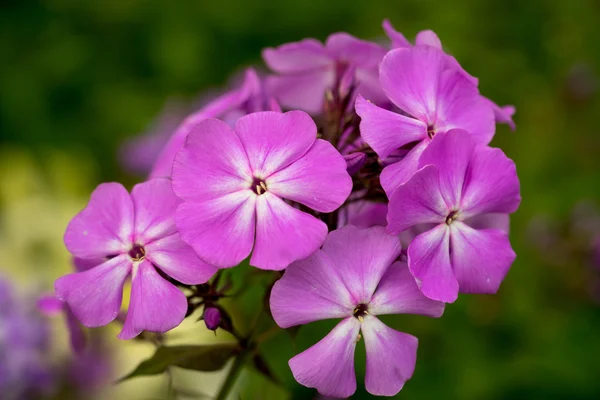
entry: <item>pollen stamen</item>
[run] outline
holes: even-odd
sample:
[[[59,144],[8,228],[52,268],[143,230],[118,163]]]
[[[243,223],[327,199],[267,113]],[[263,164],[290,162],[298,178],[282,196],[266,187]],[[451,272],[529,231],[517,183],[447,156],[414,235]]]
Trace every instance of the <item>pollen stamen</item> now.
[[[260,195],[266,192],[267,191],[267,187],[266,183],[262,180],[258,178],[254,177],[251,187],[254,193],[258,195]]]

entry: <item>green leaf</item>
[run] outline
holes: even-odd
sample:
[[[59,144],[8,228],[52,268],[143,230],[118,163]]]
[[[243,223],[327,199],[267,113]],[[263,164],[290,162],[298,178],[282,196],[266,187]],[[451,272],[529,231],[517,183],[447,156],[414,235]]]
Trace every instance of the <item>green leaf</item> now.
[[[135,377],[159,374],[165,372],[169,366],[175,366],[190,370],[203,371],[217,371],[224,367],[229,359],[239,352],[237,344],[230,343],[228,344],[202,345],[163,346],[158,348],[154,355],[150,358],[140,363],[134,371],[117,381],[121,382]]]

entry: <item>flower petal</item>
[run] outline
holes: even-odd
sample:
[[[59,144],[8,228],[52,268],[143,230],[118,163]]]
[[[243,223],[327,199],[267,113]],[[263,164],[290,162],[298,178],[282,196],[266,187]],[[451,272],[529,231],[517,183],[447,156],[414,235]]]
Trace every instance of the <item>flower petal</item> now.
[[[268,111],[250,114],[238,120],[235,126],[235,130],[246,151],[252,171],[255,177],[265,179],[275,172],[286,167],[304,155],[313,145],[317,136],[317,128],[311,117],[303,111],[293,111],[282,113]]]
[[[328,142],[318,138],[309,150],[304,155],[287,167],[272,174],[265,182],[269,191],[283,198],[298,202],[320,212],[332,212],[341,206],[348,197],[352,189],[352,180],[346,170],[346,162],[339,152]]]
[[[495,294],[515,259],[516,255],[512,249],[506,232],[494,229],[476,230],[456,220],[451,226],[452,265],[462,293],[482,293]]]
[[[159,238],[171,235],[177,231],[174,220],[175,211],[181,200],[176,196],[171,187],[171,180],[164,178],[156,178],[134,186],[131,193],[134,206],[135,221],[134,226],[134,241],[142,245],[146,245],[152,241]]]
[[[424,30],[417,33],[415,41],[415,45],[425,45],[434,47],[441,50],[442,48],[442,44],[438,36],[431,30]]]
[[[359,229],[351,224],[330,233],[322,248],[335,265],[352,296],[355,305],[369,303],[373,294],[386,270],[401,253],[401,245],[399,240],[396,236],[388,235],[383,227],[374,227],[366,229]]]
[[[369,313],[372,315],[395,314],[415,314],[424,315],[432,317],[440,317],[443,313],[445,305],[444,303],[432,300],[423,295],[419,289],[405,262],[394,262],[387,270],[381,280],[369,305]]]
[[[407,254],[409,268],[423,294],[431,299],[448,303],[454,302],[458,296],[459,286],[452,267],[450,257],[450,228],[445,224],[441,224],[436,227],[415,237],[409,246]]]
[[[331,68],[321,68],[302,73],[280,76],[270,76],[266,78],[265,84],[267,91],[279,101],[284,106],[293,109],[297,109],[305,111],[311,114],[318,114],[322,112],[326,91],[332,88],[335,82],[335,71]]]
[[[520,186],[515,164],[499,149],[479,146],[475,151],[471,159],[469,170],[462,196],[461,209],[466,219],[477,214],[498,213],[511,213],[517,210],[521,201],[520,192]]]
[[[338,228],[347,225],[353,225],[360,228],[369,228],[373,226],[387,226],[387,204],[383,203],[366,201],[355,201],[350,203],[340,210],[338,217]]]
[[[356,379],[354,367],[354,356],[357,339],[360,328],[360,324],[356,318],[351,317],[343,320],[324,338],[312,347],[290,359],[289,364],[295,379],[301,384],[308,387],[317,389],[322,395],[343,398],[351,396],[356,391]]]
[[[471,82],[461,70],[446,70],[441,75],[438,89],[435,127],[437,132],[447,131],[454,128],[466,130],[481,144],[488,144],[494,136],[495,128],[494,112],[491,106],[483,100],[476,85]]]
[[[405,48],[412,47],[411,43],[407,40],[403,34],[395,30],[395,29],[389,20],[385,19],[382,24],[382,26],[387,36],[391,42],[392,48]]]
[[[380,158],[386,158],[393,152],[403,146],[410,143],[423,140],[427,137],[427,128],[424,123],[416,119],[408,117],[386,110],[375,105],[359,96],[356,101],[355,105],[357,114],[361,117],[360,128],[361,136],[368,145],[371,146]]]
[[[487,214],[479,214],[469,219],[461,221],[472,228],[477,230],[488,229],[495,229],[503,231],[509,234],[510,222],[509,214],[493,213]]]
[[[380,67],[380,80],[382,88],[392,102],[405,112],[428,125],[436,122],[436,107],[438,92],[438,85],[442,71],[445,69],[445,55],[441,50],[428,46],[416,46],[418,47],[396,49],[389,52],[384,58]]]
[[[444,222],[448,212],[447,207],[442,195],[439,180],[439,170],[433,165],[429,165],[422,168],[415,173],[409,181],[398,187],[391,196],[388,208],[388,232],[394,234],[398,234],[407,229],[418,224],[427,223],[439,223]]]
[[[48,316],[54,316],[64,311],[66,306],[64,302],[57,298],[53,292],[52,294],[45,294],[39,297],[37,301],[37,307],[43,315]]]
[[[440,189],[446,203],[455,211],[458,209],[470,160],[476,146],[476,142],[468,132],[458,129],[454,129],[444,133],[437,133],[427,148],[423,152],[419,160],[419,168],[431,164],[436,166],[440,172]]]
[[[347,33],[342,32],[332,34],[327,38],[325,46],[330,54],[339,62],[345,62],[362,68],[377,67],[386,53],[386,49],[376,43],[362,40],[355,37]]]
[[[428,146],[431,141],[427,139],[422,141],[409,151],[404,158],[399,161],[384,167],[380,176],[381,185],[389,198],[396,189],[401,185],[407,182],[419,168],[419,161],[422,153]]]
[[[417,337],[397,331],[388,327],[377,318],[367,314],[361,327],[362,334],[365,340],[366,352],[366,369],[365,382],[367,391],[373,395],[386,396],[395,396],[403,387],[405,382],[411,378],[415,368],[418,343]]]
[[[67,248],[75,257],[86,258],[102,258],[116,255],[128,250],[133,230],[133,206],[129,193],[120,183],[102,183],[95,189],[87,206],[71,220],[65,232],[64,241]]]
[[[179,232],[175,234],[159,239],[146,246],[147,258],[158,268],[172,278],[184,284],[199,284],[207,282],[217,271],[216,267],[206,263],[200,259],[191,247],[182,241]]]
[[[224,122],[214,119],[206,119],[193,127],[183,148],[177,153],[173,166],[172,187],[176,195],[185,200],[207,201],[251,186],[252,178],[247,155],[239,139],[233,130]]]
[[[296,42],[284,44],[276,48],[267,48],[263,50],[262,57],[269,69],[282,74],[295,73],[325,67],[333,63],[332,59],[324,45],[320,42],[311,38]]]
[[[81,272],[88,270],[94,267],[98,266],[108,260],[105,257],[101,258],[96,258],[88,259],[73,257],[72,262],[76,271]]]
[[[327,235],[327,228],[326,224],[314,217],[290,206],[274,194],[268,192],[256,197],[256,243],[250,261],[251,265],[262,269],[273,270],[280,270],[285,268],[292,262],[307,257],[321,246]]]
[[[166,332],[178,326],[183,320],[188,309],[186,296],[180,290],[160,276],[149,261],[144,260],[137,267],[132,276],[131,300],[123,328],[118,337],[125,340],[134,338],[143,331],[158,332]]]
[[[485,98],[484,97],[484,101],[488,102],[491,106],[494,112],[495,121],[496,123],[507,124],[511,129],[513,131],[517,128],[512,118],[516,111],[516,109],[513,105],[499,106],[495,103],[489,99]]]
[[[271,311],[274,319],[279,326],[284,328],[330,318],[341,318],[352,316],[354,305],[340,273],[327,255],[322,250],[318,250],[307,258],[293,263],[287,268],[283,277],[275,283],[272,290],[270,300]]]
[[[127,255],[121,255],[111,259],[100,265],[89,270],[64,276],[55,281],[55,290],[58,298],[66,302],[70,309],[83,325],[90,327],[96,327],[106,325],[116,318],[120,309],[122,298],[123,286],[131,270],[131,261]]]
[[[255,226],[255,211],[256,195],[249,189],[233,193],[207,201],[195,201],[185,202],[178,207],[175,218],[182,240],[191,246],[201,259],[210,264],[223,268],[236,266],[250,254],[254,242]]]

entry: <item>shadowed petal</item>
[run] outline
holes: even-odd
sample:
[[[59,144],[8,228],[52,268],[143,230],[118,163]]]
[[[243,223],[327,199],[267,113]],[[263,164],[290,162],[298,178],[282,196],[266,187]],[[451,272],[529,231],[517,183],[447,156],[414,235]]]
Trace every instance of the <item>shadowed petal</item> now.
[[[355,105],[357,114],[361,117],[360,128],[361,136],[367,144],[372,147],[379,157],[384,158],[388,157],[392,152],[409,143],[424,140],[427,136],[427,126],[421,121],[392,112],[379,107],[359,96],[356,101]]]
[[[394,234],[398,234],[407,229],[418,224],[427,223],[440,223],[444,221],[448,213],[448,208],[442,196],[439,181],[439,173],[437,168],[432,165],[428,165],[416,172],[410,180],[395,190],[390,199],[388,210],[388,232]]]
[[[106,325],[115,319],[119,312],[122,299],[123,285],[131,270],[131,261],[127,255],[121,255],[111,259],[100,265],[89,270],[64,276],[55,281],[55,290],[58,298],[66,302],[71,310],[83,325],[90,327],[96,327]]]
[[[256,196],[250,189],[237,192],[207,201],[196,202],[192,201],[181,204],[177,209],[175,219],[182,239],[193,248],[200,258],[209,264],[224,268],[236,266],[250,254],[254,242],[255,226],[255,208]]]
[[[515,164],[499,149],[479,146],[472,156],[460,207],[465,219],[477,214],[498,213],[511,213],[517,210],[520,203],[520,186]]]
[[[312,114],[317,114],[322,113],[326,90],[331,89],[335,83],[335,71],[331,68],[321,68],[305,72],[291,75],[279,76],[270,76],[266,78],[265,84],[267,91],[279,101],[284,106],[293,109],[299,109]]]
[[[326,67],[332,64],[333,60],[324,45],[315,39],[305,39],[298,42],[284,44],[276,48],[267,48],[263,50],[262,56],[269,69],[282,74],[294,73]]]
[[[275,283],[271,293],[270,301],[271,311],[276,322],[282,329],[319,320],[352,316],[354,304],[339,272],[329,258],[323,251],[318,250],[307,258],[293,263],[287,268],[283,277]]]
[[[200,122],[192,128],[185,144],[175,157],[172,178],[172,187],[176,195],[185,200],[210,200],[251,186],[252,177],[246,153],[239,139],[233,130],[224,122],[214,119],[207,119]]]
[[[176,228],[174,220],[175,210],[181,201],[174,193],[171,187],[171,180],[164,178],[156,178],[134,186],[131,193],[135,211],[134,240],[140,244],[145,245],[153,240],[176,233]]]
[[[478,230],[487,229],[494,229],[501,230],[509,234],[510,222],[510,218],[508,214],[494,213],[488,214],[480,214],[466,220],[463,220],[462,222],[474,229]]]
[[[354,201],[345,206],[340,212],[338,218],[338,228],[347,225],[353,225],[360,228],[369,228],[375,226],[387,226],[387,204],[383,203],[366,201]]]
[[[320,212],[332,212],[344,203],[352,189],[352,180],[346,170],[346,163],[341,155],[330,143],[323,140],[317,139],[307,153],[287,167],[271,175],[266,181],[267,189],[280,197],[298,202]]]
[[[356,391],[356,379],[354,367],[354,355],[360,324],[356,318],[351,317],[343,320],[324,338],[312,347],[292,358],[289,362],[294,378],[301,384],[311,388],[315,388],[323,395],[341,398],[350,397]]]
[[[395,163],[389,165],[384,168],[380,176],[381,184],[389,199],[393,192],[401,185],[407,182],[419,168],[419,160],[423,152],[429,145],[430,141],[426,139],[417,144],[413,149],[411,149],[403,159]]]
[[[440,317],[444,310],[444,303],[432,300],[423,295],[419,289],[405,262],[396,262],[390,266],[381,280],[369,305],[369,313],[373,315],[394,314],[415,314],[424,315],[432,317]]]
[[[411,378],[415,369],[418,342],[417,338],[411,335],[397,331],[388,327],[377,318],[373,316],[367,315],[364,320],[361,329],[365,342],[367,358],[365,381],[367,391],[373,395],[386,396],[395,396],[403,387],[405,382]]]
[[[441,224],[436,227],[415,237],[409,246],[408,251],[408,266],[418,285],[423,294],[431,299],[448,303],[454,302],[458,296],[458,292],[459,286],[451,265],[450,254],[450,228],[445,224]]]
[[[288,166],[306,153],[315,142],[317,134],[317,128],[311,117],[303,111],[293,111],[282,113],[268,111],[250,114],[239,119],[235,126],[235,130],[246,151],[253,174],[257,177],[265,179],[275,172]]]
[[[118,254],[128,250],[133,230],[133,206],[129,193],[120,183],[102,183],[95,189],[87,206],[71,220],[65,232],[64,241],[67,248],[75,257],[86,258],[101,258]]]
[[[381,278],[387,269],[401,253],[401,245],[398,237],[387,234],[384,227],[374,227],[366,229],[360,229],[351,225],[330,232],[322,248],[333,262],[351,294],[355,305],[362,303],[368,304]]]
[[[327,227],[325,223],[310,215],[296,209],[285,203],[281,199],[268,191],[256,198],[256,241],[250,264],[262,269],[273,270],[280,270],[285,268],[292,262],[307,257],[321,246],[327,235]]]
[[[187,284],[199,284],[207,282],[217,271],[216,267],[206,263],[199,258],[192,248],[181,240],[179,233],[174,234],[157,240],[146,246],[147,258],[157,267],[169,276],[182,283]]]
[[[132,278],[131,299],[125,322],[122,330],[118,337],[125,340],[134,338],[143,331],[158,332],[166,332],[176,327],[182,322],[187,311],[187,300],[184,294],[178,289],[159,275],[152,264],[147,261],[142,261],[134,272]]]
[[[503,231],[492,229],[476,230],[456,220],[451,227],[452,265],[462,293],[482,293],[495,294],[513,262],[516,256],[510,245],[508,235]]]
[[[377,43],[361,40],[347,33],[333,33],[328,37],[325,45],[330,54],[339,62],[345,62],[361,68],[377,67],[383,57],[386,53],[385,49]]]

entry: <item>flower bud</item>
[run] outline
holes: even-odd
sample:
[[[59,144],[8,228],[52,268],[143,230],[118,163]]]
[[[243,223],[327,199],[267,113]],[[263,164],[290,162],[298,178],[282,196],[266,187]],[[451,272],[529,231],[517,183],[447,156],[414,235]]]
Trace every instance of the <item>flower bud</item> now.
[[[207,307],[204,311],[203,318],[207,329],[215,331],[219,326],[221,322],[221,314],[218,308],[212,307]]]

